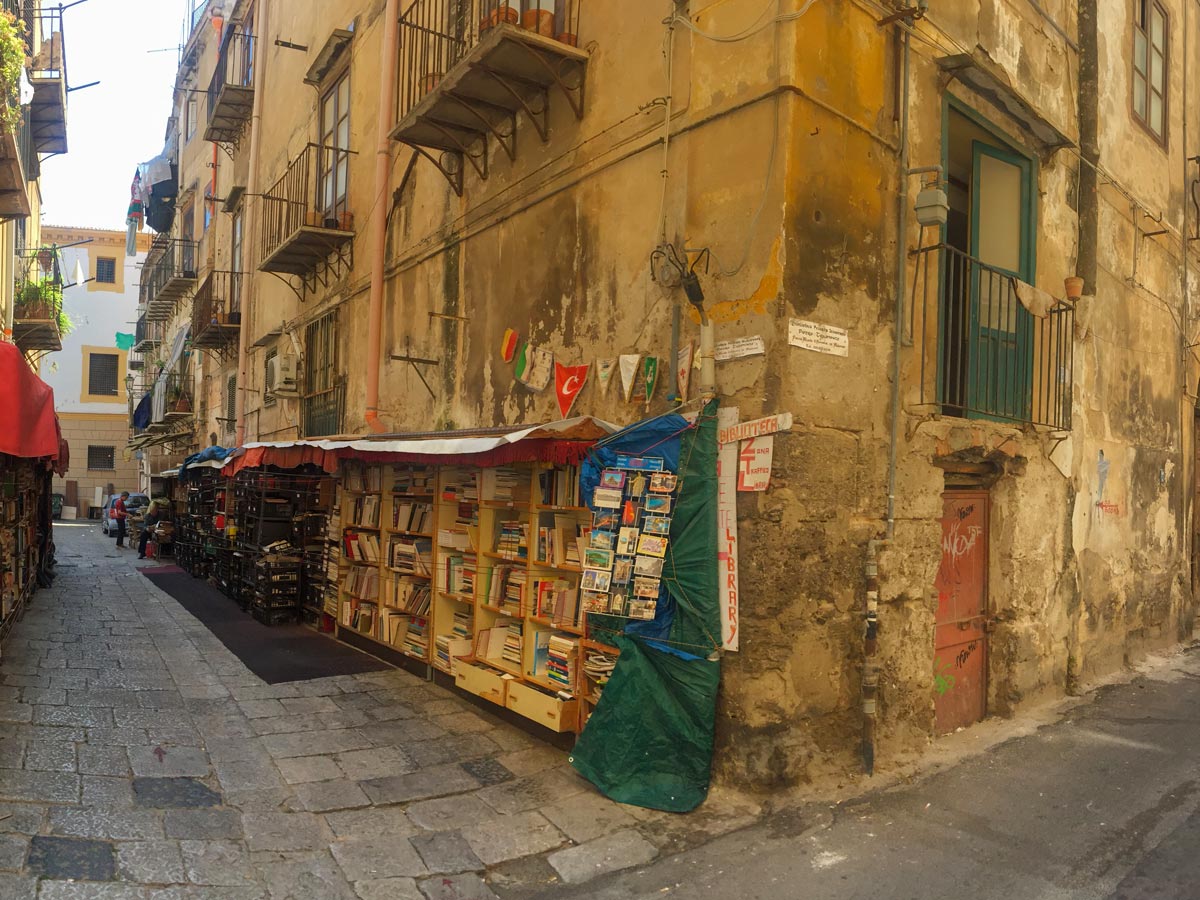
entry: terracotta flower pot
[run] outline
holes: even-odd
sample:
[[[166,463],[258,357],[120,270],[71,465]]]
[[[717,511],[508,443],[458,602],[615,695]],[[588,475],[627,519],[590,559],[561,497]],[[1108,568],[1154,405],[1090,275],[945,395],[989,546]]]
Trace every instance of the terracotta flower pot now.
[[[530,8],[524,13],[521,24],[524,29],[548,37],[554,37],[554,30],[555,20],[553,11],[536,8]]]
[[[491,12],[480,21],[480,29],[481,33],[500,24],[518,24],[520,20],[518,10],[503,0],[501,0]]]
[[[1084,278],[1077,276],[1071,276],[1064,279],[1064,286],[1067,298],[1073,300],[1077,300],[1082,296],[1084,287]]]

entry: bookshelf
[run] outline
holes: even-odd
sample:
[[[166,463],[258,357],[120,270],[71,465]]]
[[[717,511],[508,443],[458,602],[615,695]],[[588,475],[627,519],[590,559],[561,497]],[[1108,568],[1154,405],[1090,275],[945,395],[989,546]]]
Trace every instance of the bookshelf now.
[[[364,466],[354,463],[343,467],[338,630],[367,638],[455,678],[457,687],[506,707],[556,731],[578,731],[580,706],[577,696],[584,623],[580,601],[581,539],[590,529],[591,512],[580,503],[577,468],[532,464],[491,467],[397,465]]]
[[[0,531],[0,640],[6,637],[36,588],[40,559],[39,531],[45,527],[38,512],[42,480],[32,462],[5,457],[7,465],[0,469],[0,511],[3,521]]]

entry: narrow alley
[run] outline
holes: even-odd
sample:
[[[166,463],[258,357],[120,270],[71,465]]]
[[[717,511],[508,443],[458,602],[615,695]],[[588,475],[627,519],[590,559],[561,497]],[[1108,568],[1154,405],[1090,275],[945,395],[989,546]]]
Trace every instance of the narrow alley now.
[[[17,624],[0,666],[0,897],[247,900],[254,898],[394,900],[526,896],[554,884],[583,881],[615,867],[644,863],[688,841],[678,828],[655,824],[668,816],[606,801],[568,766],[567,755],[409,673],[393,669],[271,686],[252,675],[205,627],[137,571],[136,553],[118,552],[95,524],[58,524],[59,576]],[[745,811],[728,810],[692,816],[690,830],[710,834],[748,823]]]

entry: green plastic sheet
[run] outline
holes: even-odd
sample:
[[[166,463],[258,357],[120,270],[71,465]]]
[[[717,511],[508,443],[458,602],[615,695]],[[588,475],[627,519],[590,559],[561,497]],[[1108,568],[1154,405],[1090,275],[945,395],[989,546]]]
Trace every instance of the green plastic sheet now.
[[[716,401],[705,407],[695,427],[680,434],[678,473],[681,481],[664,573],[674,615],[666,639],[637,632],[635,625],[612,637],[620,653],[617,665],[571,756],[573,766],[611,800],[678,813],[692,810],[706,799],[710,782],[717,694],[721,670],[716,650],[720,647],[717,552]]]

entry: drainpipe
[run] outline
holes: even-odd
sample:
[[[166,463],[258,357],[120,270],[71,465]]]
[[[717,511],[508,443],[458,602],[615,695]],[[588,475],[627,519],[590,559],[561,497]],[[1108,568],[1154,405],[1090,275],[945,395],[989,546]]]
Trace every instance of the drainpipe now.
[[[867,558],[865,570],[866,586],[864,653],[864,666],[861,686],[863,722],[861,749],[865,773],[873,775],[875,757],[875,736],[877,715],[878,665],[876,661],[878,621],[877,611],[879,591],[877,557],[882,541],[870,540],[867,546]]]
[[[899,141],[899,183],[897,214],[895,302],[891,412],[891,428],[889,452],[886,539],[893,539],[895,527],[895,505],[899,435],[902,326],[905,291],[909,163],[908,138],[910,86],[910,36],[908,30],[904,28],[902,47],[901,119]]]
[[[266,70],[265,35],[269,26],[269,1],[255,3],[252,30],[255,47],[254,93],[251,123],[251,136],[245,210],[242,225],[243,258],[247,258],[246,245],[247,235],[253,235],[253,216],[257,209],[257,204],[249,201],[257,196],[258,192],[261,122],[266,82]],[[241,324],[239,328],[237,390],[235,399],[236,419],[236,445],[241,446],[246,443],[245,424],[245,402],[248,384],[248,332],[250,325],[250,305],[253,276],[241,278],[240,298]]]
[[[375,211],[372,223],[371,257],[372,261],[367,343],[365,419],[368,431],[381,434],[387,430],[379,418],[379,393],[382,347],[382,329],[387,233],[387,197],[391,164],[391,143],[389,132],[395,112],[396,72],[399,38],[399,0],[387,0],[384,16],[384,34],[380,71],[382,79],[378,117],[378,140],[376,155],[375,195],[372,207]]]

